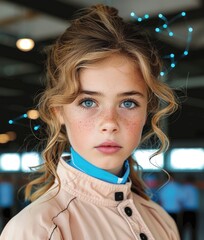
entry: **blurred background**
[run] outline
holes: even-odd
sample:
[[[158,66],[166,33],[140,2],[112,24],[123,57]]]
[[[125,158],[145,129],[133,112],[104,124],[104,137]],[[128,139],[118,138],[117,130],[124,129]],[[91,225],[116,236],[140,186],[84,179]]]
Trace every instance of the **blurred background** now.
[[[183,239],[203,239],[204,231],[202,227],[204,223],[204,124],[204,9],[204,0],[114,0],[110,1],[80,0],[12,0],[4,1],[0,0],[0,7],[0,136],[0,231],[9,219],[19,211],[27,204],[23,200],[22,193],[17,191],[29,180],[30,167],[42,162],[40,155],[41,144],[39,131],[41,126],[38,113],[35,109],[37,95],[44,90],[45,68],[45,47],[53,43],[57,37],[69,26],[69,21],[73,18],[73,14],[79,9],[93,4],[104,3],[118,8],[120,15],[128,21],[133,21],[146,29],[152,37],[155,44],[158,48],[166,66],[161,73],[161,79],[174,88],[182,105],[174,115],[165,120],[164,127],[170,139],[171,144],[169,150],[164,154],[152,159],[152,165],[148,159],[152,152],[148,147],[135,151],[135,157],[144,170],[144,179],[152,191],[152,198],[164,207],[176,220]],[[166,174],[159,169],[163,168],[172,173],[175,180],[161,188],[167,179]],[[168,204],[164,196],[174,199]],[[186,206],[186,199],[189,199],[189,206]]]

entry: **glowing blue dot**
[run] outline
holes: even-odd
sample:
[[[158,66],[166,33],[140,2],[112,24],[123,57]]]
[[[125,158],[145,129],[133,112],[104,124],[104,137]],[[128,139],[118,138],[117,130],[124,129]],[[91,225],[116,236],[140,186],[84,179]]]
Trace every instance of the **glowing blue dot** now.
[[[171,37],[175,34],[173,32],[169,32],[169,36]]]
[[[171,67],[174,68],[175,67],[175,63],[171,63]]]
[[[40,128],[40,125],[36,125],[36,127],[35,125],[33,129],[36,131]]]
[[[164,72],[160,72],[160,75],[163,76],[164,76]]]
[[[186,12],[182,12],[181,15],[182,16],[186,16]]]
[[[133,12],[132,11],[130,15],[133,17],[135,16],[135,13]]]
[[[193,28],[191,27],[189,27],[188,31],[191,32],[193,32]]]
[[[184,53],[184,55],[188,55],[188,51],[186,51],[188,50],[184,51],[183,55]]]
[[[158,14],[158,17],[161,18],[164,16],[162,14]]]
[[[167,28],[168,27],[167,24],[163,24],[163,28]]]
[[[148,13],[147,15],[146,13],[144,16],[145,19],[148,19],[149,17]]]
[[[8,122],[9,124],[13,124],[15,122],[13,120],[9,120]]]
[[[27,114],[23,114],[23,117],[26,118],[27,118]]]
[[[143,21],[142,20],[142,18],[140,17],[136,20],[139,22]]]
[[[156,32],[160,32],[160,29],[159,28],[155,28],[155,29]]]
[[[175,55],[172,53],[170,55],[171,58],[174,58]]]

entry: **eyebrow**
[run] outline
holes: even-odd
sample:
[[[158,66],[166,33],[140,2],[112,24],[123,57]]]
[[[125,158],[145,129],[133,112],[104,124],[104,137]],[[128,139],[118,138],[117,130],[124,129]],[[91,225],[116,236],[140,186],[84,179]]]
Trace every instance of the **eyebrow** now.
[[[144,94],[138,91],[126,91],[128,92],[123,92],[116,95],[119,97],[132,96],[137,95],[141,97],[144,97]],[[104,94],[100,92],[87,90],[81,90],[79,94],[81,95],[82,94],[92,95],[99,96],[103,96]]]

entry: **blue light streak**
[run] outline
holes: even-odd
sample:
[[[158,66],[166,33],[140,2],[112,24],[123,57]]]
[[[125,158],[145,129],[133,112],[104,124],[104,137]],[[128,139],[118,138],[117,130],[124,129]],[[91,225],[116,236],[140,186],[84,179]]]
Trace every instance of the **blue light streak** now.
[[[183,33],[180,35],[179,35],[175,33],[170,29],[170,25],[180,18],[185,17],[186,17],[186,13],[187,12],[183,11],[172,18],[168,20],[164,15],[165,14],[160,13],[158,14],[158,18],[164,22],[159,26],[158,26],[154,29],[157,34],[166,34],[171,38],[176,40],[180,38],[184,39],[183,38]],[[176,57],[174,53],[172,53],[162,58],[164,58],[169,59],[170,63],[169,66],[166,71],[162,70],[160,73],[161,76],[163,76],[169,73],[172,69],[176,67],[177,63],[181,58],[186,57],[189,53],[189,49],[190,43],[192,39],[192,35],[193,29],[192,27],[188,26],[187,31],[187,36],[185,39],[186,45],[183,52],[179,55],[179,53]],[[135,18],[138,22],[141,22],[146,19],[150,18],[151,17],[147,14],[146,13],[143,17],[139,17],[133,12],[132,11],[130,15]]]

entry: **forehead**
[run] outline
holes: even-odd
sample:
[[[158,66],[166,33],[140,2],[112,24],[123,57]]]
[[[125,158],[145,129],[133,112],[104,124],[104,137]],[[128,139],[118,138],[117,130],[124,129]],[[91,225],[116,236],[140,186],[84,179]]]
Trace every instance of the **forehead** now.
[[[137,88],[141,88],[141,91],[145,91],[146,87],[145,83],[138,65],[135,61],[127,57],[122,55],[114,54],[114,55],[96,63],[89,65],[82,69],[81,69],[79,77],[80,77],[80,84],[82,89],[89,87],[90,88],[103,88],[109,90],[109,88],[120,89],[125,89],[129,91],[133,88],[133,89]]]
[[[101,69],[109,67],[119,68],[125,70],[124,66],[131,68],[132,68],[132,71],[135,68],[139,68],[137,62],[132,59],[122,54],[116,54],[116,53],[109,56],[104,58],[105,59],[98,60],[94,63],[86,65],[86,67],[82,69],[82,71],[86,69]]]

